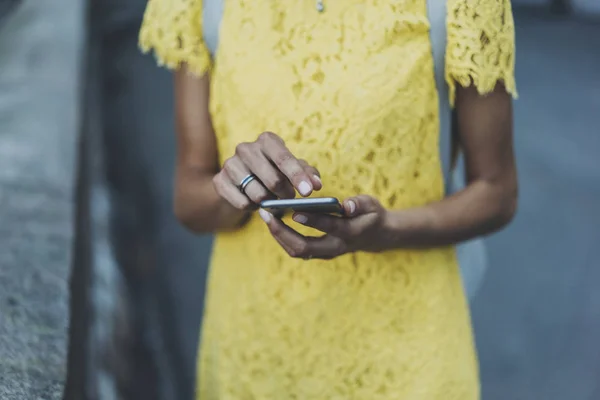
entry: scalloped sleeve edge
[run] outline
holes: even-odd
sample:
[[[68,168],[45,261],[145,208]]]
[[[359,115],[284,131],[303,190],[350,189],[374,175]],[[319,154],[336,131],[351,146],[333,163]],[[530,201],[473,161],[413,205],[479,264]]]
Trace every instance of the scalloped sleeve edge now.
[[[143,53],[153,53],[158,65],[174,70],[179,69],[184,62],[187,66],[189,71],[198,76],[202,76],[210,71],[212,62],[210,54],[204,42],[202,31],[202,0],[150,0],[147,5],[139,35],[138,46]]]
[[[515,76],[515,39],[514,24],[510,0],[450,0],[449,5],[447,23],[448,38],[446,47],[445,76],[449,91],[449,102],[454,108],[456,93],[456,85],[467,87],[473,85],[477,88],[479,94],[483,95],[491,93],[498,83],[502,83],[514,100],[518,98]]]

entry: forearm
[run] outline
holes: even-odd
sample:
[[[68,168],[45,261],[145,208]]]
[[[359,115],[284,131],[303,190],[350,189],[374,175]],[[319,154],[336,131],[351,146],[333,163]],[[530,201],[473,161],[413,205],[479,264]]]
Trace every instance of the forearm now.
[[[389,211],[386,220],[386,235],[389,241],[389,248],[425,248],[452,245],[494,232],[500,229],[510,222],[516,209],[516,183],[502,184],[480,180],[472,183],[463,190],[438,202],[421,207],[405,210]]]
[[[236,229],[243,225],[249,213],[236,209],[220,196],[217,193],[212,182],[213,174],[206,172],[189,171],[185,172],[178,172],[175,187],[174,210],[179,221],[190,230],[197,233],[209,233]]]

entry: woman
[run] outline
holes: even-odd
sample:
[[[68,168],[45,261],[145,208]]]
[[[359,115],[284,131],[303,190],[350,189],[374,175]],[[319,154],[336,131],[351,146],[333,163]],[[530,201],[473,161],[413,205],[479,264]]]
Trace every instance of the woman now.
[[[515,211],[517,186],[512,146],[512,115],[514,32],[509,0],[448,0],[445,76],[450,89],[450,103],[455,105],[461,146],[466,162],[467,187],[446,197],[440,150],[440,116],[430,33],[432,9],[445,2],[350,0],[226,0],[218,30],[203,29],[203,14],[216,7],[213,0],[149,0],[141,33],[141,48],[154,51],[159,61],[175,70],[178,147],[174,213],[193,232],[218,232],[213,250],[199,362],[198,399],[414,399],[467,400],[479,398],[478,371],[467,308],[453,245],[498,230],[510,221]],[[263,198],[291,198],[297,193],[301,196],[332,196],[343,199],[346,218],[304,214],[282,220],[256,207]],[[218,33],[218,48],[213,61],[205,41]]]

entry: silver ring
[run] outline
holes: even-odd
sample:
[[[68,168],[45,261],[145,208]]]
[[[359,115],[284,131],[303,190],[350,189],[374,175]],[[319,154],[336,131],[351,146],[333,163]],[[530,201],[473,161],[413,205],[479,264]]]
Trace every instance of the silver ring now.
[[[248,185],[253,181],[257,179],[256,175],[252,174],[249,174],[240,182],[239,186],[238,186],[240,191],[245,194],[245,190]]]

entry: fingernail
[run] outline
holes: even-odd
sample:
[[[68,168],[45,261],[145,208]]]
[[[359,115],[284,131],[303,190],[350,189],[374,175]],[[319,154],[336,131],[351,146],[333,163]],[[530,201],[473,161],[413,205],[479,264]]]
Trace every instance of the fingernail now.
[[[297,214],[293,216],[293,220],[298,223],[303,224],[305,224],[308,220],[307,216],[306,216],[302,214]]]
[[[322,184],[321,178],[317,175],[315,175],[317,174],[313,175],[314,179],[321,184]]]
[[[308,182],[304,181],[303,181],[299,184],[298,189],[298,190],[302,196],[308,196],[310,193],[312,189],[310,184]]]
[[[270,213],[263,209],[259,209],[259,214],[265,223],[269,223],[272,217]]]
[[[354,213],[356,209],[356,205],[354,201],[350,200],[349,202],[348,200],[349,213],[352,214]]]

